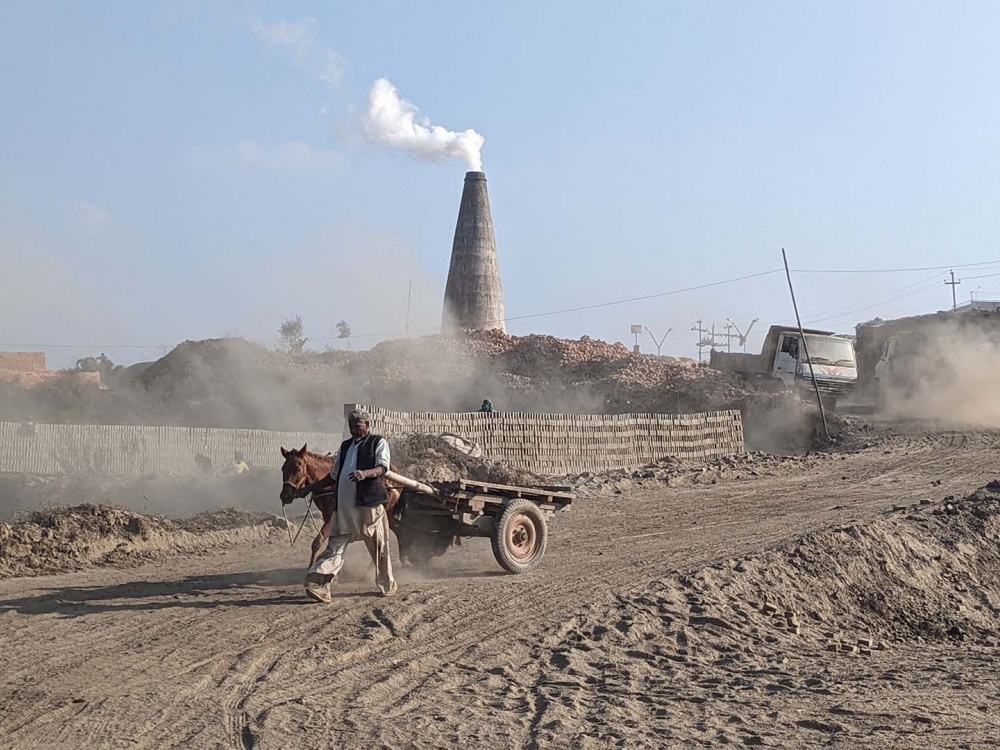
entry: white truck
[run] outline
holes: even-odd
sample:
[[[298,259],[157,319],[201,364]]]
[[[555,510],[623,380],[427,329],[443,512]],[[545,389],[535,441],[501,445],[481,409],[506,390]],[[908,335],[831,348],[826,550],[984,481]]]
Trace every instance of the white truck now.
[[[854,346],[851,339],[830,332],[810,329],[805,330],[806,346],[802,346],[801,336],[797,327],[770,326],[761,354],[746,354],[711,351],[710,364],[712,368],[741,375],[747,381],[769,390],[794,390],[807,397],[814,397],[810,363],[825,404],[834,409],[837,401],[852,393],[857,380],[857,367]],[[810,360],[804,355],[807,347]]]

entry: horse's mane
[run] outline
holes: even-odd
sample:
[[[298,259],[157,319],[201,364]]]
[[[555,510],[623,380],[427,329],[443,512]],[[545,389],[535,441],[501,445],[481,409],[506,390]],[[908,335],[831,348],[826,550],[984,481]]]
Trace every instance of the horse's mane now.
[[[307,457],[321,462],[327,462],[332,465],[334,457],[334,454],[321,454],[308,450],[304,453]]]

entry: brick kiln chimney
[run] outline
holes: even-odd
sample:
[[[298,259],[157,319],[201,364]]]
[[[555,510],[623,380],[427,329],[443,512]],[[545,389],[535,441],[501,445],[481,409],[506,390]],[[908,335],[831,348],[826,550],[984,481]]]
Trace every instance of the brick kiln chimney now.
[[[453,244],[450,267],[445,293],[442,332],[451,332],[463,329],[498,329],[505,332],[503,292],[499,272],[494,232],[484,172],[470,171],[466,175]]]

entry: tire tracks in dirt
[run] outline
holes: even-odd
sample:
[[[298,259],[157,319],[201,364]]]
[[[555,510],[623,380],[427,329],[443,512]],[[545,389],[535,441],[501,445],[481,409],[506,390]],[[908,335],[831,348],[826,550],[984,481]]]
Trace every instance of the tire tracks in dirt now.
[[[676,570],[758,551],[800,533],[871,516],[892,505],[969,489],[989,479],[1000,441],[993,433],[903,436],[847,459],[807,459],[773,475],[672,488],[646,486],[624,497],[586,500],[552,524],[549,557],[538,571],[525,577],[491,576],[492,559],[485,545],[470,544],[450,553],[441,566],[471,578],[432,577],[406,584],[398,597],[377,601],[365,595],[370,581],[345,581],[330,608],[292,603],[298,584],[248,586],[243,575],[228,586],[225,571],[255,569],[287,559],[287,551],[271,544],[217,557],[181,559],[160,575],[219,576],[219,583],[169,596],[157,592],[174,590],[152,581],[131,581],[137,572],[94,572],[39,580],[38,587],[18,582],[0,589],[0,623],[7,627],[0,653],[0,696],[8,706],[0,731],[24,745],[52,739],[55,747],[73,747],[73,738],[86,738],[91,746],[110,746],[131,735],[142,748],[224,743],[236,748],[283,746],[292,735],[299,744],[408,745],[419,729],[432,747],[464,742],[497,745],[501,730],[467,721],[485,711],[503,711],[513,745],[528,746],[552,705],[539,700],[546,668],[532,656],[572,632],[578,614]],[[69,715],[59,702],[81,696],[89,708]],[[496,693],[467,692],[462,687],[497,683]],[[96,608],[81,583],[107,598]],[[46,730],[48,712],[62,727],[57,736]],[[124,581],[120,591],[106,585],[105,577]]]

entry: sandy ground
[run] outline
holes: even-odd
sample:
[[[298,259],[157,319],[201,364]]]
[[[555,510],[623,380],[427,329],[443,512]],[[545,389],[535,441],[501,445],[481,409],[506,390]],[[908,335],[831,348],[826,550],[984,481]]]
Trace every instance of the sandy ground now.
[[[331,606],[307,604],[300,589],[307,544],[291,550],[273,536],[216,554],[181,555],[130,569],[95,569],[74,574],[0,581],[0,735],[11,748],[166,747],[679,747],[727,744],[793,747],[989,747],[1000,734],[996,643],[903,639],[866,657],[827,651],[821,636],[800,638],[763,631],[750,616],[744,627],[712,629],[711,612],[698,589],[716,571],[732,571],[734,560],[779,546],[811,532],[867,522],[897,505],[967,493],[1000,475],[1000,436],[983,433],[912,433],[850,456],[810,458],[712,484],[642,489],[612,497],[585,499],[552,523],[548,554],[540,569],[524,577],[501,574],[484,539],[453,549],[422,575],[401,569],[399,595],[378,599],[360,548],[354,551]]]

